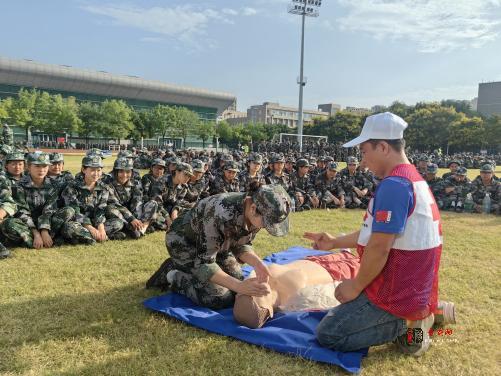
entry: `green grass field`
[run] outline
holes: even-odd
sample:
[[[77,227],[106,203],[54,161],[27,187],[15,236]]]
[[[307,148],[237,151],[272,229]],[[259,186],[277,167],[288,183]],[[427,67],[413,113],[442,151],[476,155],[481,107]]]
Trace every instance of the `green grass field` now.
[[[0,262],[0,374],[5,375],[242,375],[322,375],[345,374],[341,369],[276,353],[188,326],[176,320],[152,313],[142,307],[142,301],[159,293],[144,289],[144,283],[166,257],[163,233],[155,233],[136,241],[111,241],[94,246],[69,246],[39,251],[15,248],[14,257]],[[501,217],[486,215],[445,213],[443,217],[444,245],[440,274],[440,298],[455,302],[458,324],[446,326],[454,331],[451,336],[433,336],[436,341],[426,354],[418,359],[399,354],[392,345],[374,346],[362,363],[362,375],[499,375],[501,352],[496,340],[500,308],[500,272]],[[363,211],[332,210],[292,213],[292,233],[284,238],[274,238],[261,231],[253,245],[260,256],[295,245],[308,245],[302,238],[303,231],[326,230],[334,234],[358,229]],[[80,157],[69,157],[67,167],[74,171],[78,168]]]

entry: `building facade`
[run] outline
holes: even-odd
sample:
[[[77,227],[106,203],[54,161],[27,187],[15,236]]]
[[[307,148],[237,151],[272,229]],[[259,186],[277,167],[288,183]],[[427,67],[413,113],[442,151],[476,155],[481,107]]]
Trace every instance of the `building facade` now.
[[[477,111],[481,114],[485,116],[497,115],[501,115],[501,82],[490,82],[488,83],[480,83],[478,90]]]
[[[247,111],[247,121],[253,123],[276,124],[282,124],[286,125],[290,128],[296,128],[298,120],[298,108],[282,106],[278,103],[269,102],[265,102],[261,105],[252,105]],[[312,124],[315,117],[324,119],[328,118],[330,114],[326,112],[314,110],[303,110],[303,124]]]
[[[341,105],[334,103],[328,103],[326,104],[319,104],[318,107],[318,111],[329,113],[329,116],[334,116],[337,112],[341,111]]]

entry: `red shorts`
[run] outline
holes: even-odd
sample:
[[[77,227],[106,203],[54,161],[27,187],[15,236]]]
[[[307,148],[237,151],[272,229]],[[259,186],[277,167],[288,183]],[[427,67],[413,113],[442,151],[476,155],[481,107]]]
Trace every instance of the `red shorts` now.
[[[318,256],[308,256],[306,260],[314,262],[323,267],[331,276],[334,281],[340,281],[354,278],[359,270],[360,264],[360,258],[346,251],[342,251],[326,255]]]

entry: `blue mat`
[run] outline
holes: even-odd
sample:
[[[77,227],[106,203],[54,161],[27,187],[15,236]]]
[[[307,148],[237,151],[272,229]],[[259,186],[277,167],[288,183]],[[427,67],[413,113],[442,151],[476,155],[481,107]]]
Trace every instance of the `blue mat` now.
[[[312,360],[337,365],[350,372],[356,373],[360,371],[362,357],[367,354],[367,350],[346,353],[330,350],[319,345],[315,337],[315,329],[326,312],[322,311],[312,312],[291,312],[284,314],[278,313],[260,329],[251,329],[241,326],[234,321],[231,308],[216,311],[194,305],[189,299],[179,294],[173,293],[144,300],[144,305],[151,310],[157,311],[195,326],[218,334],[235,338],[256,345],[279,352],[298,356]],[[286,264],[293,261],[306,258],[306,256],[327,254],[330,252],[318,251],[297,247],[292,247],[287,250],[269,255],[264,259],[266,263]],[[248,274],[252,268],[245,267],[244,274]]]

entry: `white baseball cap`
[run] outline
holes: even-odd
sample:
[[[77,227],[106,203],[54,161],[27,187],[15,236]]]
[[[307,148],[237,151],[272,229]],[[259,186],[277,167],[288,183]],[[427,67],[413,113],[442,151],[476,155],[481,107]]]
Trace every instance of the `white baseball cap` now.
[[[356,138],[344,144],[343,147],[353,147],[371,139],[381,139],[385,140],[398,139],[402,139],[404,130],[407,128],[408,124],[400,117],[390,112],[384,112],[367,117],[360,135]]]

